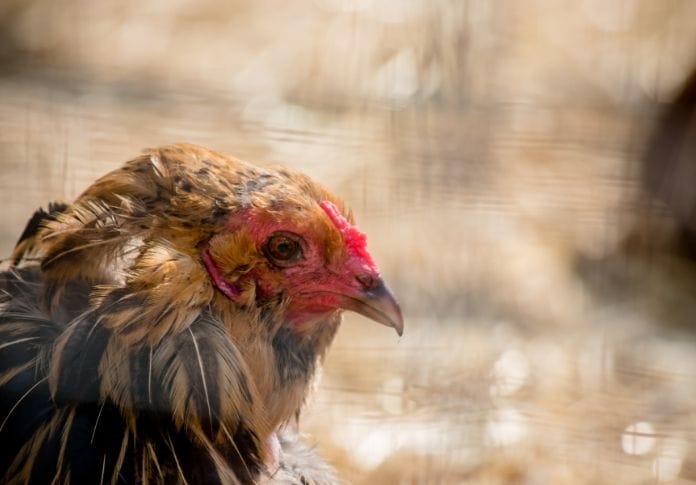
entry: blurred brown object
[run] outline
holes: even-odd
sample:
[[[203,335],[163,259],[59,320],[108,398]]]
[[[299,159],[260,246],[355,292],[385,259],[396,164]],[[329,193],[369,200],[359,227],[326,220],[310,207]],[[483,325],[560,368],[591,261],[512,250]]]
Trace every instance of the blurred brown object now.
[[[677,241],[692,259],[696,258],[696,70],[694,70],[676,97],[667,107],[655,130],[653,137],[648,147],[644,161],[643,180],[644,187],[653,195],[666,204],[667,211],[674,219]]]

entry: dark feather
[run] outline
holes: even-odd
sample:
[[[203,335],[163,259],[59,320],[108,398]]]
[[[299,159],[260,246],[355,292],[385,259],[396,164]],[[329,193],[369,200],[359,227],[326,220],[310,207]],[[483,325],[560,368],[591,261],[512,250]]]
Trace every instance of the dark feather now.
[[[1,471],[7,477],[31,477],[31,483],[49,483],[58,469],[59,481],[70,479],[74,483],[99,483],[103,474],[107,482],[116,477],[116,483],[140,483],[143,473],[152,473],[151,481],[163,484],[185,479],[190,483],[224,483],[230,475],[243,482],[251,481],[262,469],[259,439],[245,421],[252,405],[252,392],[246,378],[248,372],[238,351],[225,336],[221,323],[208,314],[203,315],[184,332],[153,347],[146,345],[130,347],[120,345],[118,336],[96,323],[94,312],[86,312],[62,331],[37,304],[42,295],[38,269],[33,267],[0,274],[0,289],[5,296],[0,302],[0,381],[0,416],[4,417],[0,431],[0,440],[6,444],[0,458]],[[117,380],[120,372],[128,372],[128,379],[119,379],[120,389],[105,384],[105,379]],[[221,456],[221,463],[216,463],[213,454]]]
[[[68,204],[61,202],[51,202],[48,207],[48,211],[40,208],[34,212],[21,235],[16,244],[17,249],[13,255],[13,266],[19,265],[23,257],[33,249],[35,243],[35,239],[40,230],[47,221],[55,221],[58,214],[65,212],[69,208]]]

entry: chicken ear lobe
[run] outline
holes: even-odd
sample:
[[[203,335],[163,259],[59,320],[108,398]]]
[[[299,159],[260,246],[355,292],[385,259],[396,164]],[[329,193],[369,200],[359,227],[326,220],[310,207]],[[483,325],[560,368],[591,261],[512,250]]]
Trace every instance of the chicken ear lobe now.
[[[202,258],[207,271],[210,276],[213,283],[221,292],[231,300],[235,301],[241,296],[241,291],[237,285],[228,281],[223,277],[219,268],[215,262],[208,249],[205,249],[202,254]]]
[[[223,293],[228,299],[241,305],[247,304],[254,299],[255,292],[250,292],[250,286],[244,284],[243,277],[261,262],[263,258],[256,246],[255,242],[246,229],[242,228],[231,232],[226,232],[214,235],[202,248],[201,258],[210,279],[215,287]]]

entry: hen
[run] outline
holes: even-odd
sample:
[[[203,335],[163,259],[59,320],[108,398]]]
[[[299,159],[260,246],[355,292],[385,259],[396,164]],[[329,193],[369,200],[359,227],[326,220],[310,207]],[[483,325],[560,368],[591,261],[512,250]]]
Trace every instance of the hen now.
[[[317,464],[318,478],[304,473],[291,453],[310,456],[312,451],[282,434],[285,426],[297,419],[312,378],[339,326],[342,310],[354,311],[403,333],[401,309],[380,277],[378,269],[366,248],[366,237],[353,224],[351,215],[336,197],[304,175],[283,168],[263,169],[197,146],[177,145],[152,149],[93,183],[72,205],[55,204],[33,216],[14,250],[12,267],[0,274],[0,439],[3,444],[0,472],[5,481],[40,483],[245,483],[267,480],[279,471],[300,482],[319,481],[326,467]]]

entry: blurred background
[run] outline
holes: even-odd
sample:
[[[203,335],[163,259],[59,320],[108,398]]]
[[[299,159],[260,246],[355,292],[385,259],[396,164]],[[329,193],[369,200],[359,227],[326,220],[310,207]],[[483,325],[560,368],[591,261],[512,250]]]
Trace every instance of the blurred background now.
[[[261,164],[280,163],[304,170],[347,200],[369,238],[370,248],[406,310],[405,337],[349,314],[325,363],[322,380],[304,415],[304,431],[347,483],[633,484],[696,483],[696,76],[696,3],[692,0],[534,0],[499,2],[484,0],[103,0],[1,0],[0,19],[0,257],[7,257],[32,211],[52,200],[74,198],[94,179],[151,146],[180,141],[194,142]]]

